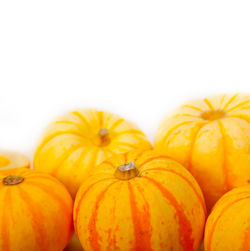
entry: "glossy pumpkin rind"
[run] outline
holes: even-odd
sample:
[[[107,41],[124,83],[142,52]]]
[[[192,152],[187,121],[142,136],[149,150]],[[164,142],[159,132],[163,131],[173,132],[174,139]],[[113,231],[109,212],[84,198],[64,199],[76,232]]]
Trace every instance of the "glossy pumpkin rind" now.
[[[74,198],[78,188],[82,182],[96,166],[106,159],[117,153],[124,153],[134,149],[150,149],[152,146],[142,131],[133,124],[111,113],[88,109],[71,112],[59,118],[54,122],[48,126],[36,151],[34,158],[34,169],[48,173],[56,177],[65,184]],[[105,134],[108,129],[108,135]]]
[[[7,251],[62,251],[71,238],[73,231],[72,213],[73,205],[72,198],[64,186],[54,178],[46,174],[37,172],[23,168],[7,170],[0,172],[0,206],[1,210],[0,219],[0,251]],[[8,180],[11,176],[13,183],[8,185]]]
[[[225,194],[216,204],[208,218],[206,225],[205,232],[205,238],[204,243],[205,251],[218,251],[225,250],[242,251],[246,251],[250,250],[250,186],[236,188]]]
[[[233,188],[249,184],[250,176],[250,156],[249,152],[250,144],[250,95],[236,94],[234,95],[220,95],[208,97],[203,100],[196,100],[185,104],[176,110],[161,123],[158,129],[155,140],[155,148],[178,161],[186,167],[193,175],[201,186],[204,194],[208,209],[211,209],[215,202],[225,193]]]
[[[16,152],[0,150],[0,171],[17,168],[30,168],[30,162],[29,158],[22,154]]]
[[[178,163],[168,158],[153,151],[134,151],[127,154],[119,155],[113,157],[105,161],[95,169],[95,171],[82,185],[77,194],[74,207],[74,222],[76,233],[82,245],[85,250],[158,250],[183,250],[187,251],[198,250],[203,234],[203,229],[206,216],[206,211],[205,204],[202,193],[197,183],[190,173]],[[118,166],[122,165],[131,161],[133,161],[139,173],[134,179],[130,175],[127,180],[118,179],[115,175]]]

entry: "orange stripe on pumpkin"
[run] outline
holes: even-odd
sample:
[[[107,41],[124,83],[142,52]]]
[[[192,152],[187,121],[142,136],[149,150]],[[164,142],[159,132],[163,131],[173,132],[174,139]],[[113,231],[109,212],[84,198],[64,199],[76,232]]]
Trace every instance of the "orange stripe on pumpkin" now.
[[[234,114],[232,115],[228,115],[229,118],[236,118],[244,121],[248,123],[250,123],[250,116],[245,115],[241,114]]]
[[[109,180],[111,180],[111,178],[106,178],[104,179],[98,180],[98,181],[92,184],[88,187],[85,190],[78,201],[76,208],[75,206],[74,221],[74,225],[77,237],[78,235],[78,216],[82,202],[85,197],[90,190],[97,184],[104,181]]]
[[[97,113],[99,118],[99,122],[100,128],[103,128],[104,124],[104,112],[102,111],[100,111]]]
[[[128,186],[130,202],[130,205],[132,217],[134,227],[134,231],[135,241],[134,246],[131,250],[140,251],[148,251],[152,250],[151,245],[152,228],[150,220],[150,216],[149,205],[145,199],[145,206],[143,207],[143,211],[139,211],[139,210],[136,205],[136,201],[135,194],[133,190],[132,185],[128,181]],[[140,191],[143,197],[143,192],[141,189]]]
[[[31,224],[35,234],[35,241],[37,245],[36,246],[37,250],[45,251],[48,250],[49,244],[49,242],[47,234],[48,234],[45,230],[44,225],[45,219],[40,209],[40,205],[37,204],[29,195],[26,191],[19,186],[18,188],[20,197],[26,205],[27,207],[27,212],[29,212],[31,216]]]
[[[244,235],[243,243],[241,247],[241,250],[239,251],[243,251],[250,250],[250,219],[248,222],[248,226]]]
[[[125,130],[118,133],[114,135],[115,136],[111,139],[113,139],[117,138],[126,134],[139,134],[143,136],[144,136],[144,133],[142,131],[135,129],[127,129],[129,130]]]
[[[194,247],[194,240],[192,237],[192,227],[190,222],[187,218],[184,212],[184,209],[181,204],[179,204],[175,197],[160,183],[151,178],[144,176],[140,177],[146,179],[158,188],[162,194],[170,203],[175,209],[176,211],[176,217],[178,218],[179,226],[179,233],[180,243],[183,248],[184,251],[192,251]]]
[[[4,198],[4,206],[2,209],[1,231],[2,235],[2,241],[1,250],[4,251],[10,251],[10,238],[9,221],[9,217],[8,213],[12,210],[12,199],[10,187],[9,189],[8,187],[5,195]]]
[[[189,185],[192,189],[196,195],[202,206],[205,217],[207,216],[205,201],[204,200],[200,193],[199,193],[191,181],[181,174],[173,170],[168,169],[164,168],[153,168],[151,169],[147,169],[144,171],[155,171],[153,170],[160,171],[164,171],[169,172],[175,174],[181,178],[187,183],[189,184]]]
[[[223,149],[223,159],[222,168],[224,176],[224,190],[226,193],[229,189],[230,191],[230,186],[228,174],[227,163],[227,159],[226,154],[227,150],[226,150],[225,133],[224,128],[222,122],[218,120],[218,124],[220,128],[221,134],[222,145]]]
[[[250,103],[250,100],[247,100],[243,102],[238,104],[238,105],[235,106],[227,110],[227,112],[231,112],[236,109],[239,108],[241,109],[239,110],[243,109],[240,107],[246,104]]]
[[[103,199],[104,199],[105,195],[105,194],[111,186],[120,181],[115,181],[110,184],[97,196],[96,201],[97,201],[90,219],[88,226],[90,235],[88,239],[93,250],[97,251],[101,250],[100,246],[99,241],[101,241],[101,238],[99,234],[96,226],[97,220],[98,210]]]
[[[214,232],[217,224],[219,220],[226,211],[234,204],[242,200],[249,199],[250,197],[250,196],[246,196],[248,197],[238,199],[228,204],[222,209],[220,214],[218,216],[213,224],[210,228],[210,230],[206,241],[207,245],[206,247],[206,251],[210,251],[211,249],[211,243]],[[216,205],[215,206],[216,208]]]
[[[193,109],[200,112],[204,112],[203,111],[201,108],[191,105],[187,105],[189,104],[181,106],[181,108],[188,108]]]

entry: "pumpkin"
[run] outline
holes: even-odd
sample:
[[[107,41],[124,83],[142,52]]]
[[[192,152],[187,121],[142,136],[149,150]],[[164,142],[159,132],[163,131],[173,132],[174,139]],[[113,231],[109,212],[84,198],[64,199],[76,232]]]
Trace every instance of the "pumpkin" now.
[[[76,233],[84,249],[89,251],[108,250],[131,250],[144,251],[153,250],[157,251],[162,250],[182,250],[187,251],[198,250],[201,242],[206,214],[205,204],[202,193],[197,183],[190,173],[181,165],[175,161],[163,155],[160,155],[152,150],[143,152],[138,150],[124,154],[116,155],[100,164],[90,176],[89,178],[84,181],[77,194],[74,206],[74,224]]]
[[[200,100],[192,101],[183,105],[166,118],[160,125],[155,138],[155,148],[165,154],[170,156],[185,166],[193,175],[197,180],[203,191],[208,209],[210,209],[219,198],[225,193],[233,188],[249,184],[250,176],[250,156],[249,152],[250,146],[250,95],[238,94],[234,95],[216,95]]]
[[[0,219],[0,251],[62,251],[71,238],[73,230],[72,214],[73,204],[71,196],[66,189],[61,183],[51,176],[24,168],[11,169],[0,172],[0,210],[1,214]]]
[[[71,112],[59,118],[48,126],[36,151],[34,158],[34,169],[48,173],[54,176],[64,183],[74,198],[78,188],[82,182],[96,166],[106,159],[117,153],[124,153],[137,148],[143,149],[147,149],[151,148],[151,144],[146,138],[143,132],[133,124],[115,115],[108,112],[90,110],[79,110]]]
[[[11,169],[16,168],[22,168],[20,167],[26,168],[30,168],[30,163],[29,159],[25,156],[19,153],[8,151],[0,151],[0,171],[3,170]]]
[[[250,251],[250,186],[246,186],[244,187],[236,188],[225,194],[216,204],[208,218],[206,225],[205,232],[205,238],[204,243],[205,251],[220,251],[224,250],[243,251]]]

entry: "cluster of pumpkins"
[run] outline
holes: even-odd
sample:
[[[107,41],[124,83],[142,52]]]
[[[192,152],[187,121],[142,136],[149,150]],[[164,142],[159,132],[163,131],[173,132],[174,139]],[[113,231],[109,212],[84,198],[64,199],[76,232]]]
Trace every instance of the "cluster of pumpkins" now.
[[[74,111],[60,117],[47,127],[36,150],[33,161],[33,169],[29,169],[29,160],[20,154],[0,151],[0,251],[62,251],[70,241],[74,230],[84,250],[88,251],[109,250],[121,250],[150,251],[169,250],[198,251],[204,238],[204,251],[250,251],[250,95],[244,94],[235,95],[216,95],[208,98],[192,101],[181,106],[166,118],[158,128],[153,147],[142,131],[133,124],[109,112],[87,109]]]

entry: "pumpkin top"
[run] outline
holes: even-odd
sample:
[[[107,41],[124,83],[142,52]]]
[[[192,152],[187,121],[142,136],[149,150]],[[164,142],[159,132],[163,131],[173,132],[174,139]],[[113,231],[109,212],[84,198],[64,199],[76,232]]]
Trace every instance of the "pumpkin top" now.
[[[22,183],[24,180],[24,178],[20,176],[14,176],[10,175],[8,176],[3,179],[3,184],[6,185],[16,185]]]

